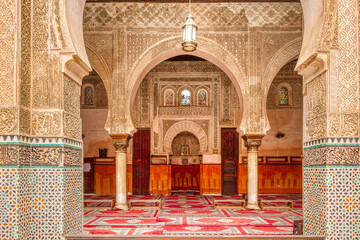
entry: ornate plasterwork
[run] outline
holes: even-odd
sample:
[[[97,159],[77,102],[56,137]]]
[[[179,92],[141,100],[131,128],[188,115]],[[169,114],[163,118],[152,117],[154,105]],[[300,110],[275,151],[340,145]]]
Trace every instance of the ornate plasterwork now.
[[[32,116],[32,133],[33,135],[42,136],[51,136],[58,135],[61,133],[62,123],[62,117],[60,112],[58,111],[33,111]]]
[[[80,91],[81,87],[75,82],[72,79],[65,75],[63,75],[63,93],[64,111],[74,115],[79,115],[80,113]]]
[[[322,138],[326,136],[327,117],[326,112],[326,99],[327,95],[326,82],[326,73],[323,73],[317,77],[313,80],[307,83],[305,87],[307,91],[306,100],[307,105],[306,125],[306,141]]]
[[[206,4],[196,3],[192,5],[192,14],[196,17],[197,25],[212,29],[220,29],[232,27],[235,29],[240,29],[247,26],[254,27],[258,27],[266,25],[276,25],[285,26],[302,25],[302,16],[301,18],[302,11],[299,3],[210,3]],[[111,28],[114,26],[125,25],[135,27],[157,28],[164,26],[168,28],[177,28],[183,24],[187,10],[188,4],[170,3],[135,3],[127,2],[125,3],[87,3],[85,8],[84,17],[84,23],[86,28],[94,28],[98,27]]]
[[[0,17],[0,25],[2,26],[0,32],[1,39],[0,44],[0,49],[1,53],[0,60],[0,104],[13,104],[15,100],[15,93],[16,79],[15,72],[16,50],[16,38],[18,30],[17,18],[18,10],[18,6],[17,2],[10,0],[4,0],[6,1],[1,1],[0,6],[2,13]]]
[[[166,133],[163,141],[164,145],[164,149],[168,154],[172,153],[172,150],[171,145],[173,140],[179,133],[184,132],[189,132],[195,135],[199,141],[200,145],[200,153],[204,154],[207,150],[207,135],[203,129],[197,124],[191,121],[180,121],[169,128]]]
[[[71,114],[65,113],[64,114],[64,119],[63,117],[64,127],[64,136],[70,138],[80,140],[82,139],[82,125],[81,118]],[[80,99],[79,102],[80,104]]]
[[[0,133],[3,134],[7,134],[16,133],[17,129],[18,119],[18,114],[16,110],[16,108],[0,108]]]

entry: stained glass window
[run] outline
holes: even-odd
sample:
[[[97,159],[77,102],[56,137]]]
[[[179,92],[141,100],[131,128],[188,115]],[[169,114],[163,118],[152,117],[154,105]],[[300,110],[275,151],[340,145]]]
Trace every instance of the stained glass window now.
[[[279,90],[279,104],[282,105],[287,105],[289,101],[288,94],[288,89],[285,87],[281,87]]]
[[[181,94],[181,97],[182,105],[190,105],[190,95],[191,95],[189,90],[183,90]]]
[[[93,93],[94,95],[93,88],[91,87],[86,87],[84,90],[84,104],[88,104],[90,105],[94,104],[94,100]]]
[[[174,92],[171,90],[167,90],[166,89],[164,98],[165,100],[165,105],[174,105]]]
[[[207,104],[206,100],[207,102],[207,93],[206,91],[202,89],[202,91],[201,89],[198,93],[198,105],[205,105]]]

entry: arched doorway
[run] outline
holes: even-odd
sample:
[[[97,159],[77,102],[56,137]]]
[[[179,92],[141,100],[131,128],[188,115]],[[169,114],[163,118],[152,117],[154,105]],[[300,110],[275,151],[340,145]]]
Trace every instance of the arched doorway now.
[[[191,191],[200,193],[200,166],[202,158],[202,155],[200,155],[200,145],[199,141],[195,135],[190,132],[184,131],[176,135],[171,144],[172,153],[171,160],[171,187],[172,193],[177,192],[175,191],[189,192]]]
[[[241,98],[229,77],[220,68],[204,59],[190,55],[180,55],[168,59],[154,67],[146,74],[135,95],[131,113],[134,124],[137,129],[149,128],[151,132],[150,150],[149,183],[149,194],[170,194],[173,186],[174,190],[196,190],[206,194],[214,193],[221,194],[222,184],[222,171],[221,128],[235,128],[240,125],[243,112]],[[197,140],[188,138],[188,142],[192,139],[200,145],[196,153],[191,150],[187,151],[185,146],[181,152],[181,146],[175,149],[174,145],[185,132],[189,136],[193,135]],[[189,172],[190,168],[195,169],[192,179],[196,179],[194,184],[187,186],[175,184],[176,178],[174,171],[185,176],[185,172]],[[135,144],[135,133],[132,152],[134,153],[139,149]],[[235,171],[234,189],[236,189],[236,179],[237,171]],[[239,148],[239,141],[234,144]],[[188,145],[192,149],[189,144],[183,143],[182,145]],[[134,161],[132,167],[135,168]]]

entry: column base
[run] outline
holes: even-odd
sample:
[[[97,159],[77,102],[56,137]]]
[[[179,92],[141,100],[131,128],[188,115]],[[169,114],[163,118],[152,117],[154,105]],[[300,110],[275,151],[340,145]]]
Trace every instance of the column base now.
[[[115,208],[117,209],[128,210],[128,205],[125,203],[115,203]]]
[[[246,207],[247,209],[251,209],[260,210],[260,208],[257,203],[248,203]]]

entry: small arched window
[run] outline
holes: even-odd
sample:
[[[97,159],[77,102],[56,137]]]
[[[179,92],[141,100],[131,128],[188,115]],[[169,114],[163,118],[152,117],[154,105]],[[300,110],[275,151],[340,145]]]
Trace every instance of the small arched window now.
[[[164,105],[167,106],[172,105],[170,106],[174,105],[174,91],[170,89],[169,89],[165,91],[164,96]]]
[[[285,87],[281,87],[279,90],[279,104],[282,105],[288,105],[289,103],[289,98],[288,89]]]
[[[181,93],[181,104],[184,105],[190,105],[190,101],[191,95],[190,91],[186,89],[187,90],[183,90]]]
[[[89,86],[84,89],[84,104],[91,105],[95,104],[94,103],[94,91],[92,87]]]
[[[199,106],[203,106],[207,105],[207,94],[206,90],[202,89],[198,91],[198,104]]]

